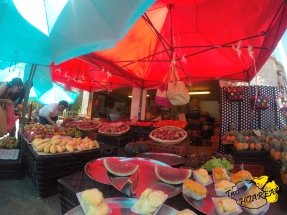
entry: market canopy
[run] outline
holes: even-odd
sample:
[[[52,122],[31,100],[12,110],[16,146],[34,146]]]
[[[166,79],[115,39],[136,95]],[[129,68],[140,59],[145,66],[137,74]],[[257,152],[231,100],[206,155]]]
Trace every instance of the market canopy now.
[[[222,1],[210,0],[200,0],[196,1],[186,0],[158,0],[136,23],[122,40],[114,48],[84,55],[80,59],[100,68],[107,68],[106,64],[110,65],[109,71],[114,77],[123,75],[129,78],[125,81],[133,86],[149,89],[157,87],[169,69],[173,58],[175,59],[180,77],[187,83],[196,83],[214,79],[244,81],[250,81],[264,64],[272,53],[287,27],[286,1],[263,0],[243,0],[239,1],[229,0]]]

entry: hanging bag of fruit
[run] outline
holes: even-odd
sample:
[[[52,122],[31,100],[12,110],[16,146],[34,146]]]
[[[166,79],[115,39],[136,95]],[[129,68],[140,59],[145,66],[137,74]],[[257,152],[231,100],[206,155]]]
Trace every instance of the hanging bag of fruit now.
[[[172,67],[171,65],[170,80],[168,84],[167,96],[171,104],[174,105],[178,106],[179,105],[184,105],[188,103],[190,99],[190,96],[188,90],[185,85],[183,81],[180,80],[178,73],[176,69],[176,67],[173,63]]]
[[[157,104],[163,107],[171,108],[172,106],[172,105],[167,97],[168,82],[169,80],[170,70],[165,76],[162,82],[156,92],[156,96],[155,101],[156,99],[156,104]]]
[[[232,102],[233,101],[242,101],[243,99],[243,91],[242,87],[234,87],[230,86],[232,87],[228,87],[225,89],[226,95],[227,100]]]
[[[250,102],[254,110],[265,110],[269,108],[270,104],[269,105],[269,100],[267,96],[262,96],[259,90],[257,85],[256,89],[257,93],[256,91],[255,96],[253,96],[250,98]]]

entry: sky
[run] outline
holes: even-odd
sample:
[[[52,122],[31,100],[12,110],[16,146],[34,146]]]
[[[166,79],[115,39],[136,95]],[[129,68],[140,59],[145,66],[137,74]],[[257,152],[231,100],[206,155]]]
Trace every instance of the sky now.
[[[280,54],[280,52],[278,46],[277,46],[274,51],[272,55],[277,59],[277,61],[281,62],[285,67],[285,71],[286,73],[287,71],[287,65],[285,66],[284,63],[284,61],[286,65],[287,60],[285,57],[285,62],[284,60]],[[281,40],[283,44],[283,46],[285,50],[286,56],[287,54],[287,30],[285,30],[285,32],[281,39]]]

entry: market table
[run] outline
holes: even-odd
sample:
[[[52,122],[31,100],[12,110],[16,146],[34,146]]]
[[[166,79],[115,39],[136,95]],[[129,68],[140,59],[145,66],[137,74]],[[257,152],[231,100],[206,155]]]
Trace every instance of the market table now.
[[[104,194],[104,198],[121,197],[129,197],[122,193],[115,188],[111,185],[106,185],[93,180],[87,176],[85,172],[81,172],[59,179],[58,180],[58,186],[60,198],[61,208],[63,214],[67,212],[80,204],[76,196],[76,192],[81,192],[87,189],[97,188]],[[205,215],[195,209],[189,204],[185,200],[181,193],[176,196],[172,198],[166,200],[165,204],[174,208],[178,210],[182,210],[188,208],[192,210],[199,215]]]

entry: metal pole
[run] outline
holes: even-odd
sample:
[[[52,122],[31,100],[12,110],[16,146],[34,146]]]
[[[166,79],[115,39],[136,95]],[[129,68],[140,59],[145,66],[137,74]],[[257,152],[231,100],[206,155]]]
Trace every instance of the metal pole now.
[[[34,75],[37,67],[38,66],[33,64],[31,67],[29,77],[25,87],[26,88],[25,91],[24,101],[22,113],[22,124],[19,125],[19,127],[21,130],[21,149],[20,153],[21,153],[23,152],[23,146],[24,148],[23,140],[24,136],[23,135],[24,133],[25,117],[27,109],[28,100],[31,86],[32,86],[32,81],[34,77]],[[22,155],[20,154],[20,158]]]

